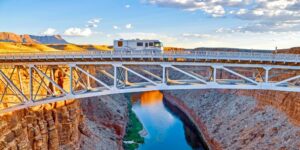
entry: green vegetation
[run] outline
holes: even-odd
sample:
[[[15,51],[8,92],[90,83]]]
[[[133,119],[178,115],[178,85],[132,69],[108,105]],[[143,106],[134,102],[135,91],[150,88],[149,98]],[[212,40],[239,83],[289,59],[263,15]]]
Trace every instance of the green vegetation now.
[[[130,101],[129,102],[128,106],[129,112],[129,121],[126,130],[126,134],[123,140],[124,141],[133,141],[133,143],[124,143],[124,149],[127,150],[134,150],[138,148],[139,144],[143,144],[144,143],[144,139],[141,135],[140,137],[139,131],[143,130],[143,126],[139,120],[136,115],[132,110],[132,106]],[[128,97],[127,95],[126,97]],[[130,100],[130,97],[129,99]]]

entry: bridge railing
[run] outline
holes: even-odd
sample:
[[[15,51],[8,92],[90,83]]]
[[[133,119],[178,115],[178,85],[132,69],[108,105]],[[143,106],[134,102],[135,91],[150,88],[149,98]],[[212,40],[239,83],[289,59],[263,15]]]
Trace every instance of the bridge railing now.
[[[109,57],[114,58],[173,58],[183,58],[204,59],[219,59],[240,60],[275,61],[300,62],[300,55],[296,54],[276,54],[270,53],[248,52],[234,52],[212,51],[167,51],[163,53],[160,53],[152,51],[88,51],[86,52],[50,52],[28,53],[0,53],[0,60],[29,59],[48,59],[55,58],[53,59],[70,58],[105,58]]]

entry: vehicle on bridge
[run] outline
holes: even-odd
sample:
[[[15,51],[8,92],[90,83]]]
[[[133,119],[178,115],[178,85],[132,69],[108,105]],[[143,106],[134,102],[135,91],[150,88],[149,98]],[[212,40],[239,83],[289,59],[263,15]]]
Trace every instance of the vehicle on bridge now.
[[[139,51],[143,52],[158,53],[162,53],[163,51],[163,43],[158,40],[142,40],[138,39],[128,40],[121,39],[119,40],[115,40],[114,43],[114,51],[119,52],[128,52],[132,51],[136,52]]]

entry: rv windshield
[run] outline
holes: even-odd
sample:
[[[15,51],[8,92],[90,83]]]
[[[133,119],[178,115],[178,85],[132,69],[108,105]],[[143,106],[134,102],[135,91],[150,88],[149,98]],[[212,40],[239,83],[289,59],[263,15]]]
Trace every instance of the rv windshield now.
[[[162,46],[161,42],[154,42],[154,46],[157,47],[162,47]]]

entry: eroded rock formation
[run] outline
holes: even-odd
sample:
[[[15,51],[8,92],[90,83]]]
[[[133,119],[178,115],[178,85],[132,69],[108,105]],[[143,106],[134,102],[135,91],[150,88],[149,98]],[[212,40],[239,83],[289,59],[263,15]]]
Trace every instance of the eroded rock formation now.
[[[0,117],[0,149],[26,149],[43,150],[48,149],[52,150],[61,149],[77,149],[79,145],[77,144],[80,138],[81,133],[81,129],[84,125],[84,118],[81,111],[79,101],[66,101],[64,102],[58,102],[54,104],[49,104],[41,106],[34,108],[21,110],[10,113]]]
[[[122,140],[126,132],[126,126],[128,122],[128,118],[127,101],[123,94],[118,95],[106,96],[85,99],[81,101],[81,104],[83,112],[86,117],[86,124],[91,131],[89,136],[84,135],[81,140],[81,149],[102,150],[118,150],[123,149],[123,145]]]
[[[291,93],[268,91],[257,91],[213,90],[193,90],[191,91],[186,91],[166,92],[166,95],[171,96],[171,99],[185,111],[195,123],[202,132],[208,143],[214,149],[226,149],[230,150],[235,149],[282,149],[295,150],[300,149],[300,127],[298,123],[300,119],[299,114],[299,106],[298,93]]]
[[[83,100],[74,100],[39,106],[28,109],[21,110],[10,113],[0,117],[0,150],[20,149],[23,150],[55,150],[59,149],[70,150],[78,149],[91,150],[114,150],[123,149],[122,144],[122,139],[126,131],[125,131],[128,120],[128,116],[127,103],[126,98],[122,95],[116,95],[112,96],[106,96],[95,98],[91,98]]]

